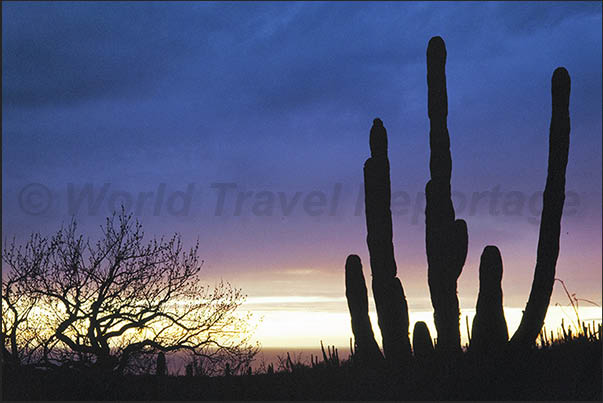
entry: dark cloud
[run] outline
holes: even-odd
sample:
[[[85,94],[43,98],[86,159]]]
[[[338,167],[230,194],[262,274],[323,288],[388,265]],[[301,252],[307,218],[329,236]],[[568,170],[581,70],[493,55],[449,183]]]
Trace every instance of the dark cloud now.
[[[525,35],[541,29],[549,29],[565,19],[600,12],[600,4],[463,4],[453,6],[428,4],[349,4],[297,3],[285,6],[260,3],[242,7],[235,4],[191,3],[178,4],[136,3],[113,5],[102,3],[65,3],[19,4],[11,3],[4,7],[3,64],[3,101],[8,106],[54,106],[96,99],[151,98],[168,91],[179,92],[202,103],[212,103],[212,109],[255,108],[265,112],[280,113],[313,104],[352,97],[362,103],[375,103],[394,79],[404,80],[405,67],[423,63],[425,42],[435,33],[447,34],[450,48],[457,50],[457,58],[469,53],[473,58],[490,57],[504,49],[486,40],[508,33]]]
[[[185,63],[192,53],[208,47],[210,32],[227,28],[228,15],[210,4],[201,6],[193,4],[187,7],[154,3],[114,4],[87,2],[70,4],[50,3],[27,4],[13,3],[3,6],[3,102],[9,106],[56,106],[100,98],[120,99],[131,96],[151,96],[159,81]]]
[[[520,35],[541,30],[550,30],[567,20],[571,20],[578,17],[589,16],[601,16],[601,2],[596,2],[576,1],[574,2],[519,2],[506,4],[498,2],[493,4],[492,8],[493,14],[498,16],[496,19],[501,22],[507,33],[511,34]]]

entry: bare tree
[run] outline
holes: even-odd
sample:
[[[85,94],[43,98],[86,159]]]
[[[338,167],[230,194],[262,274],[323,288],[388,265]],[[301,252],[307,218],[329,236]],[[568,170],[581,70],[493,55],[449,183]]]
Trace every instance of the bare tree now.
[[[189,250],[184,250],[180,236],[144,241],[142,225],[123,212],[107,219],[100,240],[94,243],[78,234],[75,220],[48,239],[35,234],[24,247],[17,247],[14,240],[3,252],[3,260],[9,267],[12,278],[27,278],[19,283],[20,293],[31,301],[40,313],[37,321],[42,329],[36,335],[39,366],[93,367],[106,371],[124,372],[134,368],[138,359],[151,354],[186,351],[218,366],[228,363],[231,368],[248,365],[259,348],[250,344],[250,316],[235,312],[246,299],[240,290],[223,281],[212,287],[202,285],[200,273],[203,262],[198,259],[198,243]],[[21,345],[28,340],[19,327],[21,322],[13,321],[6,330],[14,329],[15,345]],[[32,312],[23,312],[13,303],[16,318],[29,318]]]
[[[40,347],[39,336],[42,330],[40,321],[36,320],[36,313],[34,309],[38,301],[38,297],[27,292],[26,287],[38,267],[48,256],[44,253],[46,240],[34,233],[27,244],[23,253],[35,257],[29,266],[17,271],[3,272],[2,287],[2,334],[1,332],[4,362],[15,364],[29,364],[34,358]]]

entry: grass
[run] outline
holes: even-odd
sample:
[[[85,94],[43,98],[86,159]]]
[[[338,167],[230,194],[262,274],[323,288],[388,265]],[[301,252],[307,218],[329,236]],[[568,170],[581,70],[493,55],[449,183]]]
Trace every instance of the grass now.
[[[464,353],[453,362],[435,357],[422,360],[414,359],[404,373],[394,374],[386,369],[369,369],[356,367],[351,360],[334,360],[334,355],[327,355],[327,361],[312,360],[313,364],[303,363],[289,355],[273,373],[265,372],[234,376],[207,377],[203,376],[93,376],[85,373],[47,372],[21,368],[3,371],[3,399],[8,400],[599,400],[602,396],[601,341],[599,332],[591,336],[577,334],[554,340],[522,353],[509,352],[487,359]]]

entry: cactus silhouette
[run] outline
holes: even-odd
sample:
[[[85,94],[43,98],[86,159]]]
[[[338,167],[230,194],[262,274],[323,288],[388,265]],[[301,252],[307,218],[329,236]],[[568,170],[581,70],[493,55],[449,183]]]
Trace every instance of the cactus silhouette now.
[[[559,252],[559,244],[561,220],[565,196],[565,176],[568,159],[570,134],[569,97],[570,97],[571,81],[569,74],[565,68],[559,67],[553,72],[551,89],[552,99],[552,114],[550,126],[548,166],[546,182],[543,198],[543,202],[537,251],[537,260],[530,295],[519,326],[511,339],[511,345],[527,347],[534,343],[543,325],[553,288],[555,273],[555,268]]]
[[[345,274],[346,296],[351,318],[351,324],[355,342],[355,359],[362,364],[369,364],[377,362],[383,359],[381,352],[375,339],[372,327],[368,313],[368,301],[367,290],[363,273],[360,257],[356,255],[349,255],[346,260],[345,269]]]
[[[409,324],[407,303],[400,280],[396,276],[397,269],[394,257],[392,224],[390,204],[391,200],[391,191],[389,163],[387,152],[387,134],[381,119],[374,119],[370,134],[370,143],[371,157],[366,160],[364,167],[365,209],[367,228],[367,243],[369,251],[372,276],[372,286],[378,317],[378,323],[382,334],[384,355],[387,361],[395,365],[402,365],[410,359],[411,351],[408,330]]]
[[[430,179],[426,186],[426,246],[428,265],[428,281],[434,313],[434,319],[437,331],[437,339],[436,350],[451,353],[460,352],[459,307],[457,295],[457,281],[466,259],[468,243],[467,227],[464,220],[455,220],[455,213],[451,198],[451,171],[452,167],[449,136],[447,126],[447,99],[445,70],[446,56],[445,44],[441,37],[435,36],[429,42],[427,52],[428,113],[430,121]]]
[[[340,362],[338,353],[338,349],[334,346],[327,346],[327,352],[325,352],[324,346],[322,340],[320,341],[323,358],[323,362],[327,368],[335,368],[340,366]],[[327,354],[328,351],[328,356]]]
[[[501,254],[496,246],[486,246],[481,256],[479,271],[479,277],[480,285],[478,299],[476,307],[476,316],[474,317],[471,334],[470,349],[473,351],[486,354],[501,350],[508,341],[508,331],[503,309],[503,295],[501,286],[503,267]]]
[[[424,358],[430,356],[434,351],[432,340],[429,330],[425,322],[421,321],[417,321],[414,326],[412,340],[413,352],[416,357]]]
[[[163,352],[159,352],[157,356],[156,367],[156,375],[161,376],[165,376],[167,372],[166,360],[165,355]]]

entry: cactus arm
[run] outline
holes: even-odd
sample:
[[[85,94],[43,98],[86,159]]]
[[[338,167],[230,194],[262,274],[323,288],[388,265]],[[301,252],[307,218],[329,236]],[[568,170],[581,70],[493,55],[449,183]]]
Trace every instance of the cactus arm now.
[[[452,167],[449,133],[447,127],[447,115],[448,111],[445,73],[446,51],[444,41],[439,37],[433,37],[429,42],[427,52],[428,114],[430,121],[430,179],[426,186],[426,248],[428,264],[428,281],[438,336],[437,351],[460,352],[460,314],[457,293],[457,280],[460,275],[467,255],[468,241],[467,227],[464,220],[455,220],[455,214],[451,197],[451,188],[450,184]]]
[[[571,83],[569,74],[565,68],[561,67],[555,70],[552,77],[552,114],[550,127],[548,167],[546,183],[544,192],[537,252],[537,260],[530,295],[519,326],[512,338],[511,343],[518,346],[529,346],[534,343],[543,325],[553,288],[555,273],[555,268],[559,252],[559,244],[561,220],[565,196],[565,176],[569,151],[570,127],[569,102]]]
[[[364,169],[365,201],[365,210],[367,229],[367,243],[369,251],[372,277],[372,286],[378,317],[378,323],[382,334],[384,355],[389,362],[398,365],[402,365],[410,359],[411,351],[408,329],[409,325],[407,303],[401,283],[396,276],[397,269],[394,255],[391,210],[391,187],[389,171],[389,163],[387,155],[387,134],[381,119],[374,119],[370,134],[371,157],[365,162]]]
[[[413,352],[416,357],[423,358],[428,357],[432,354],[434,350],[432,341],[430,333],[426,323],[422,321],[415,322],[415,325],[413,331],[412,344],[413,342]]]
[[[383,359],[381,352],[375,339],[369,315],[367,290],[364,277],[360,258],[356,255],[349,255],[346,260],[345,269],[345,274],[346,296],[351,319],[352,329],[356,346],[356,354],[360,362],[370,365]],[[351,339],[350,338],[350,349],[354,355],[354,351]]]
[[[508,331],[503,309],[503,295],[501,285],[503,269],[502,258],[500,252],[496,246],[486,246],[483,251],[480,259],[479,276],[479,293],[476,308],[476,315],[473,321],[470,349],[481,353],[489,353],[501,350],[508,341]]]

